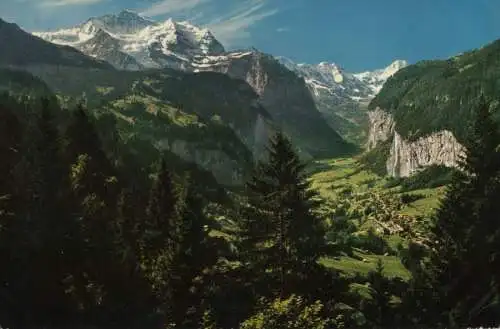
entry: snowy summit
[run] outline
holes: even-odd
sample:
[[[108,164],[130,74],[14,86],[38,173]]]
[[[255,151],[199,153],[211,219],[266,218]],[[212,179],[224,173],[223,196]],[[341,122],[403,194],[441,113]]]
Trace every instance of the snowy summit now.
[[[182,68],[196,56],[204,56],[219,55],[225,52],[224,48],[208,30],[199,28],[187,22],[175,22],[170,19],[164,22],[155,22],[129,10],[125,10],[117,14],[91,18],[82,24],[68,29],[64,29],[52,32],[33,32],[34,35],[56,44],[72,46],[91,56],[106,60],[118,68],[126,69],[155,68],[163,67]],[[126,65],[123,59],[127,59]]]

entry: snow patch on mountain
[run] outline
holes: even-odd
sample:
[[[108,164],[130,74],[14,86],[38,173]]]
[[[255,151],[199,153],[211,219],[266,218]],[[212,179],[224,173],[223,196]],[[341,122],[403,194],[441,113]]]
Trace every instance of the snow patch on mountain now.
[[[163,22],[155,22],[130,11],[126,10],[118,14],[91,18],[82,24],[72,28],[49,32],[34,32],[33,34],[41,38],[56,44],[72,46],[93,57],[102,57],[104,48],[113,48],[113,53],[107,52],[108,57],[103,58],[119,68],[130,69],[130,67],[120,67],[121,60],[126,56],[132,57],[137,63],[134,67],[142,66],[148,68],[170,67],[182,69],[188,66],[190,62],[195,61],[195,57],[220,55],[225,52],[224,48],[215,38],[209,30],[197,27],[187,22],[176,22],[171,19]],[[102,31],[106,34],[107,38],[103,38]],[[98,54],[93,50],[99,49]],[[113,58],[109,56],[118,56],[118,58]]]
[[[298,64],[287,58],[283,57],[277,57],[278,60],[289,69],[303,78],[313,93],[317,97],[326,97],[335,98],[339,102],[342,100],[347,101],[352,100],[357,101],[368,100],[372,98],[377,94],[388,79],[398,71],[408,65],[407,61],[398,60],[387,67],[383,69],[368,72],[358,73],[351,73],[347,72],[340,66],[335,63],[322,62],[318,64]]]
[[[371,71],[354,74],[355,77],[364,82],[368,84],[375,94],[379,93],[386,81],[396,73],[400,70],[408,66],[408,62],[404,60],[395,60],[392,64],[385,68],[373,71]]]
[[[170,19],[163,22],[156,22],[131,11],[125,10],[120,13],[91,18],[78,26],[51,32],[35,32],[34,35],[56,44],[72,46],[90,56],[107,61],[119,69],[136,70],[147,68],[171,68],[192,71],[217,70],[231,61],[248,56],[253,51],[235,52],[227,53],[224,48],[209,30],[197,27],[187,22],[177,22]],[[390,76],[409,64],[405,61],[397,60],[386,68],[371,72],[353,73],[347,72],[339,65],[335,63],[322,62],[316,65],[310,64],[297,64],[285,57],[275,57],[281,64],[304,79],[307,85],[316,98],[322,98],[334,103],[368,100],[375,96]]]

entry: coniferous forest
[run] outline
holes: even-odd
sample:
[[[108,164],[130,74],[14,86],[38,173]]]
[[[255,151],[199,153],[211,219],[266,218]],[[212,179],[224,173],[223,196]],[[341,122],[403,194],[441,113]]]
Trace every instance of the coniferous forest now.
[[[183,171],[169,162],[168,155],[161,155],[146,165],[134,161],[135,156],[112,130],[98,130],[96,118],[82,105],[63,110],[55,98],[21,98],[6,94],[0,98],[0,237],[0,325],[10,328],[146,328],[241,329],[416,328],[461,328],[469,326],[492,326],[500,324],[500,149],[500,131],[491,114],[491,104],[485,98],[476,101],[474,122],[470,127],[461,169],[454,174],[428,231],[428,245],[408,244],[403,263],[412,276],[408,281],[387,277],[382,261],[365,276],[346,277],[319,262],[322,256],[339,254],[350,250],[349,228],[340,223],[333,226],[337,231],[327,239],[327,217],[322,210],[323,200],[310,188],[306,164],[300,158],[287,136],[278,131],[268,143],[267,156],[257,164],[242,189],[208,193],[207,186],[188,170]],[[230,238],[210,233],[220,224],[214,218],[222,214],[234,221]],[[370,298],[362,298],[349,289],[354,285],[370,287]]]

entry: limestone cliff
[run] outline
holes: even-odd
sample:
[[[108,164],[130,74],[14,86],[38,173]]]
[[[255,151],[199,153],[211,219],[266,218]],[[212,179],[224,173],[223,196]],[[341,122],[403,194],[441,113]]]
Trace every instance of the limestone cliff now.
[[[368,148],[369,150],[373,149],[382,143],[392,139],[389,156],[386,163],[387,173],[393,177],[406,177],[410,176],[422,168],[434,165],[442,165],[448,167],[455,167],[460,157],[464,150],[463,146],[459,143],[451,131],[444,130],[421,137],[416,140],[412,141],[404,139],[395,129],[393,116],[377,107],[374,111],[369,112],[370,130],[369,129]]]
[[[376,147],[379,143],[387,141],[394,133],[394,121],[391,115],[378,108],[373,111],[368,112],[369,122],[369,132],[368,136],[367,149],[371,150]]]

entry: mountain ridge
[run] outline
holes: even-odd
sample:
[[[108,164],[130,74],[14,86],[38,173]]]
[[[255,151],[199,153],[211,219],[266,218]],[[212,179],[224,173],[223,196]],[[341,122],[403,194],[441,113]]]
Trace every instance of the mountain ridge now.
[[[323,131],[333,143],[340,145],[342,137],[336,133],[326,133],[328,129],[336,131],[342,129],[342,136],[355,135],[365,128],[351,129],[351,125],[357,126],[348,113],[339,116],[331,105],[340,105],[355,106],[372,96],[372,88],[369,84],[358,79],[352,74],[347,74],[343,80],[343,70],[338,70],[341,80],[328,79],[328,75],[335,66],[321,62],[322,72],[313,73],[320,79],[306,78],[302,83],[294,78],[289,82],[280,79],[287,69],[300,78],[308,75],[295,64],[282,63],[279,57],[260,56],[261,52],[253,48],[239,51],[226,51],[209,30],[197,27],[187,22],[176,22],[171,19],[161,22],[156,22],[129,11],[123,11],[117,14],[94,17],[75,27],[54,32],[39,32],[34,34],[56,43],[70,44],[88,55],[106,60],[116,68],[130,70],[140,70],[152,68],[171,68],[184,71],[197,72],[211,71],[223,73],[244,80],[252,86],[261,97],[261,101],[267,106],[273,116],[280,119],[280,124],[290,127],[288,132],[298,139],[315,140],[314,147],[305,144],[306,154],[315,154],[314,148],[319,144],[323,150],[329,149],[327,143],[310,137],[313,130]],[[296,104],[302,104],[309,113],[308,117],[314,117],[315,126],[304,124],[302,114]],[[270,89],[268,83],[272,80],[287,84],[295,91],[291,92],[275,83]],[[262,71],[264,66],[274,74]],[[283,113],[285,107],[292,109],[287,113]],[[358,140],[353,140],[357,144],[363,144]],[[364,112],[358,115],[367,117]],[[323,122],[326,115],[328,123]],[[309,89],[309,94],[303,91]],[[310,72],[314,66],[310,65]]]
[[[374,152],[384,153],[383,160],[390,175],[407,177],[421,169],[433,165],[456,167],[463,153],[462,144],[468,139],[469,126],[473,121],[475,110],[480,102],[478,98],[483,97],[490,106],[494,118],[499,121],[498,92],[498,82],[500,78],[500,39],[480,48],[456,55],[444,60],[424,60],[401,70],[390,79],[370,104],[370,118],[369,147]]]
[[[59,45],[55,46],[51,43],[46,41],[23,30],[17,25],[0,19],[0,44],[8,45],[8,47],[3,47],[0,53],[0,66],[7,66],[25,65],[36,64],[52,64],[74,66],[84,67],[98,69],[112,69],[111,65],[105,61],[89,57],[77,50],[71,47]]]
[[[190,69],[190,62],[195,62],[201,56],[219,55],[225,53],[225,49],[218,41],[209,30],[200,28],[187,22],[177,22],[171,19],[160,22],[149,20],[127,9],[117,14],[110,14],[98,17],[93,17],[80,24],[70,28],[62,29],[52,32],[33,32],[33,34],[53,43],[61,45],[66,45],[74,47],[93,57],[100,56],[91,49],[82,46],[99,36],[99,32],[103,31],[110,37],[105,41],[100,43],[100,48],[107,47],[108,43],[122,53],[132,57],[142,66],[148,68],[162,68],[167,67],[177,69]],[[107,55],[105,59],[119,69],[131,69],[120,65],[120,61],[116,61],[113,57]]]
[[[71,44],[89,55],[107,60],[119,69],[139,70],[148,69],[173,69],[186,72],[218,72],[247,82],[260,97],[260,101],[278,123],[297,144],[306,158],[321,156],[333,156],[356,148],[352,145],[346,143],[338,133],[325,122],[305,84],[296,74],[290,71],[272,56],[261,52],[255,49],[227,52],[208,29],[199,28],[187,22],[176,22],[171,19],[161,22],[153,22],[133,13],[123,12],[116,15],[108,15],[90,19],[74,28],[53,32],[35,34],[53,42],[67,44],[69,39]],[[84,41],[73,42],[77,37]],[[112,34],[124,31],[128,33]]]

